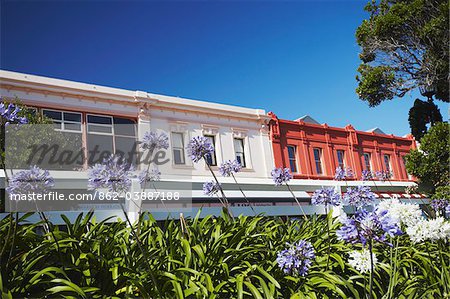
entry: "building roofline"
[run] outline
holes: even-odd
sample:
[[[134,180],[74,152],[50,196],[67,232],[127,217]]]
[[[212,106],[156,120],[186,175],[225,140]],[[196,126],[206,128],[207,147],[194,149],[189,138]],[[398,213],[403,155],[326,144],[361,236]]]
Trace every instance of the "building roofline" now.
[[[343,128],[339,127],[330,126],[326,123],[322,124],[317,124],[309,123],[301,121],[296,121],[281,119],[276,118],[278,122],[290,125],[303,126],[319,129],[339,131],[342,132],[355,131],[357,134],[369,136],[376,136],[381,138],[405,140],[410,141],[414,139],[411,135],[407,135],[403,137],[401,136],[397,136],[393,134],[381,134],[374,132],[369,132],[365,131],[357,130],[350,124]]]
[[[78,97],[88,97],[110,101],[127,102],[131,104],[146,104],[150,106],[161,106],[169,108],[181,108],[188,111],[203,113],[201,112],[215,113],[219,115],[250,119],[267,120],[270,118],[263,109],[255,109],[217,103],[156,94],[138,90],[134,91],[123,89],[92,84],[60,79],[22,73],[4,70],[0,70],[0,85],[12,88],[16,87],[25,88],[36,91],[61,93]]]

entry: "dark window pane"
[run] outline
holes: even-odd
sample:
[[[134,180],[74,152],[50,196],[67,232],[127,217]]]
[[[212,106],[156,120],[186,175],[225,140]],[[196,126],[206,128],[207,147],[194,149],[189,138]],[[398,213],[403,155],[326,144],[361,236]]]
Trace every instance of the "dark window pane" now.
[[[77,131],[81,131],[81,124],[79,123],[64,123],[64,129],[67,130]]]
[[[97,125],[88,125],[88,132],[103,133],[111,133],[112,135],[112,128],[111,126]]]
[[[114,132],[116,135],[135,136],[136,136],[135,131],[135,123],[133,120],[121,118],[114,117]]]
[[[115,152],[116,154],[120,154],[124,157],[127,162],[132,164],[135,165],[137,160],[137,156],[138,154],[135,150],[135,138],[123,137],[115,137]]]
[[[184,159],[184,151],[181,149],[175,149],[173,150],[174,158],[174,164],[185,164]]]
[[[107,157],[113,153],[113,136],[98,135],[88,134],[87,143],[89,164],[101,163],[103,159]]]
[[[43,115],[54,120],[62,120],[62,113],[57,111],[43,110]]]
[[[70,113],[64,112],[64,121],[70,121],[77,122],[81,122],[81,114],[75,113]]]
[[[88,115],[87,119],[88,121],[88,123],[105,124],[112,124],[112,118],[110,117],[98,116],[92,115]]]

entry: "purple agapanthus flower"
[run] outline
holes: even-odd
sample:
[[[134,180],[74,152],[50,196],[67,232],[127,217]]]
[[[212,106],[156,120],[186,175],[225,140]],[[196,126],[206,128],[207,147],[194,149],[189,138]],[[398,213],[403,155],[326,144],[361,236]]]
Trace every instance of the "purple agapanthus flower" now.
[[[221,175],[227,177],[231,176],[234,173],[238,173],[242,168],[241,164],[236,160],[230,161],[232,160],[227,160],[221,164],[218,170]]]
[[[31,166],[30,169],[21,171],[18,172],[11,177],[9,181],[9,186],[5,189],[8,193],[16,195],[23,194],[29,194],[33,193],[38,194],[43,194],[48,192],[54,185],[54,179],[50,175],[48,170],[43,170],[36,166]]]
[[[376,171],[376,174],[375,174],[378,180],[383,181],[383,182],[390,179],[392,177],[392,173],[390,171],[386,170],[387,171],[382,170],[380,171]]]
[[[369,170],[363,170],[362,173],[362,180],[365,181],[373,180],[373,175],[371,171]]]
[[[286,244],[288,248],[283,250],[277,254],[277,258],[276,260],[279,266],[286,274],[293,275],[298,275],[305,276],[307,273],[315,257],[314,249],[311,243],[305,240],[301,240],[296,243],[292,244],[288,243]]]
[[[332,187],[323,187],[323,188],[316,190],[312,196],[311,201],[311,203],[317,205],[321,204],[327,206],[331,205],[332,206],[336,206],[340,205],[341,199],[340,201],[341,197],[340,194],[336,192],[336,190]]]
[[[216,194],[220,191],[220,186],[217,182],[213,181],[208,181],[210,182],[205,182],[203,185],[203,191],[205,195],[212,196]]]
[[[146,132],[145,132],[142,140],[141,147],[143,150],[147,150],[151,151],[161,149],[168,149],[169,145],[169,140],[167,134],[163,132],[159,134],[157,132],[150,131]]]
[[[388,211],[375,209],[377,210],[370,212],[363,209],[356,211],[355,215],[350,218],[344,217],[341,221],[343,225],[336,232],[338,239],[339,239],[352,244],[360,243],[364,246],[372,240],[376,242],[387,244],[393,246],[387,240],[388,235],[392,237],[402,234],[399,226],[392,218],[387,215]]]
[[[372,204],[376,197],[369,186],[359,185],[360,186],[352,187],[348,187],[347,191],[344,194],[344,203],[350,205],[355,206],[359,208],[363,206]]]
[[[439,213],[442,211],[446,211],[446,209],[450,206],[450,202],[448,200],[444,199],[435,199],[431,201],[431,206],[435,211],[435,212]]]
[[[197,136],[192,138],[187,146],[187,151],[193,162],[198,162],[208,154],[212,154],[214,151],[214,147],[211,143],[206,137],[201,136]]]
[[[339,166],[336,169],[334,179],[340,181],[348,179],[353,178],[354,174],[352,169],[350,167],[346,167],[345,169]]]
[[[148,172],[145,170],[139,173],[138,178],[142,187],[146,185],[144,184],[147,182],[155,181],[159,181],[160,180],[161,172],[156,168],[152,168],[148,170]]]
[[[450,204],[448,205],[447,206],[445,210],[445,213],[448,214],[450,214]]]
[[[279,186],[283,184],[283,183],[287,183],[291,178],[292,180],[292,176],[289,169],[290,168],[275,168],[271,171],[271,175],[274,182],[276,186]]]
[[[17,114],[21,111],[21,110],[19,106],[9,103],[7,106],[5,102],[1,102],[0,105],[0,113],[2,120],[2,121],[5,125],[9,125],[11,123],[26,124],[28,121],[26,117],[22,117]]]
[[[120,193],[128,191],[131,185],[131,173],[133,170],[132,166],[121,161],[121,157],[116,155],[112,155],[104,160],[102,164],[98,163],[91,167],[88,172],[88,190],[94,190],[104,188],[111,192],[115,192]]]

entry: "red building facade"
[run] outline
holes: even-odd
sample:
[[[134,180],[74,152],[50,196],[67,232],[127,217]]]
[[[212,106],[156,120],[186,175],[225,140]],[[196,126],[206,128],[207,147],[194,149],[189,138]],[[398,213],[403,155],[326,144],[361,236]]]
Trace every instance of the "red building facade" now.
[[[411,181],[406,171],[404,157],[413,148],[417,148],[413,136],[401,137],[385,134],[378,130],[367,132],[355,130],[350,124],[344,128],[332,127],[325,124],[319,124],[309,117],[293,121],[280,119],[271,111],[269,115],[272,119],[269,124],[275,163],[276,167],[289,167],[295,179],[333,179],[337,167],[351,167],[357,179],[361,179],[362,170],[379,171],[390,171],[392,175],[391,181]]]

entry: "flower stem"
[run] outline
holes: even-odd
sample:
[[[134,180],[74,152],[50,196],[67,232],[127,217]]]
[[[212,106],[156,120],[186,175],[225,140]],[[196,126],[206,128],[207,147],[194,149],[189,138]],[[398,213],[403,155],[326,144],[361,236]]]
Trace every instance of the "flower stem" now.
[[[369,290],[370,288],[369,299],[373,298],[372,297],[373,291],[373,274],[374,268],[372,248],[372,240],[370,240],[369,243],[369,248],[370,258],[371,268],[369,282]]]
[[[326,218],[327,230],[327,241],[328,245],[327,260],[327,265],[326,269],[328,270],[329,264],[330,254],[331,250],[330,231],[328,215],[328,207],[326,203],[325,205]]]
[[[222,198],[224,202],[224,207],[229,215],[229,216],[233,218],[233,215],[229,207],[229,203],[227,198],[224,192],[222,187],[219,182],[216,176],[211,167],[205,158],[204,157],[205,162],[213,177],[219,188]]]
[[[292,195],[299,207],[304,217],[305,221],[308,221],[308,219],[305,213],[298,200],[293,191],[290,187],[288,183],[287,185],[286,181],[285,183],[288,189]]]
[[[243,196],[246,201],[247,202],[254,213],[256,217],[257,214],[253,207],[250,203],[242,189],[240,185],[237,181],[233,173],[231,173],[231,175],[233,178],[235,182]]]

